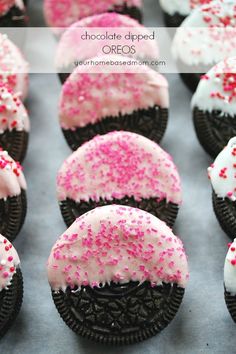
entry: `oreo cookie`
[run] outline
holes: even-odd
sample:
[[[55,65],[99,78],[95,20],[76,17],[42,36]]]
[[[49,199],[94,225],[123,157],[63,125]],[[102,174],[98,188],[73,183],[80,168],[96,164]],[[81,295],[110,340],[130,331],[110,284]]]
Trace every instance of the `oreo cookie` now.
[[[5,14],[1,15],[0,16],[0,27],[26,27],[28,24],[28,18],[26,14],[25,9],[21,8],[16,5],[13,5]]]
[[[186,256],[181,241],[175,236],[167,225],[152,215],[139,209],[125,206],[112,205],[97,208],[81,216],[58,240],[52,250],[48,262],[48,278],[51,286],[53,300],[60,315],[67,325],[76,333],[86,338],[105,344],[119,345],[136,343],[144,340],[160,332],[172,321],[178,310],[183,298],[186,284],[189,276]]]
[[[228,143],[228,144],[217,157],[212,165],[208,169],[209,177],[212,185],[213,191],[212,200],[213,198],[213,207],[217,218],[222,228],[228,236],[232,239],[234,239],[236,230],[236,186],[235,182],[236,160],[236,139],[234,136]]]
[[[29,118],[26,110],[18,95],[13,93],[12,90],[6,86],[8,85],[0,84],[0,145],[2,149],[7,151],[14,160],[21,162],[24,160],[26,153],[28,145],[28,141],[30,126]]]
[[[72,329],[75,333],[84,337],[104,344],[119,345],[126,345],[136,343],[144,340],[157,334],[165,328],[173,319],[178,311],[184,295],[184,288],[179,287],[175,284],[164,284],[153,287],[148,281],[141,284],[137,282],[130,282],[127,284],[120,284],[112,283],[101,288],[94,288],[82,286],[80,290],[67,288],[65,292],[61,290],[58,292],[52,290],[52,296],[56,307],[60,315],[70,329]]]
[[[10,241],[14,240],[20,231],[23,225],[25,219],[27,206],[26,189],[26,182],[23,174],[21,165],[13,160],[6,151],[1,151],[0,154],[0,218],[1,222],[0,227],[0,233],[4,234]]]
[[[9,241],[4,237],[0,234],[0,253],[1,267],[0,274],[1,272],[0,287],[0,338],[2,338],[9,329],[10,329],[19,313],[22,304],[23,298],[23,279],[21,271],[19,267],[20,261],[18,255],[16,251]]]
[[[119,56],[108,56],[94,58],[93,60],[105,61],[105,66],[102,65],[95,68],[91,65],[76,68],[63,85],[59,105],[59,117],[62,130],[70,147],[74,149],[78,148],[82,143],[89,140],[96,135],[105,133],[116,130],[124,130],[133,131],[159,142],[163,136],[167,125],[169,101],[168,83],[163,76],[146,66],[139,65],[134,73],[132,67],[125,65],[131,59]],[[110,65],[109,62],[120,62],[124,72],[114,72],[114,66]]]
[[[172,15],[169,14],[165,12],[163,12],[164,20],[164,24],[165,22],[166,27],[172,27],[174,28],[179,27],[186,17],[187,16],[180,15],[179,13],[175,13]]]
[[[193,97],[192,102],[194,123],[198,138],[203,147],[211,156],[216,157],[227,144],[230,138],[236,136],[235,101],[236,76],[235,72],[236,66],[236,58],[228,58],[215,66],[201,78],[201,80]]]
[[[150,213],[158,217],[172,227],[176,219],[182,198],[180,178],[176,167],[173,162],[172,158],[154,142],[140,135],[128,132],[116,132],[118,131],[95,137],[86,143],[65,160],[57,175],[57,195],[62,215],[68,227],[74,222],[76,218],[90,210],[100,206],[115,204],[127,205],[145,210]]]
[[[96,136],[106,134],[113,131],[128,131],[136,133],[144,136],[158,143],[162,140],[166,130],[168,122],[168,109],[161,108],[157,106],[147,109],[140,109],[131,113],[133,114],[126,114],[115,117],[107,117],[96,123],[92,124],[88,124],[84,127],[78,128],[74,130],[66,129],[62,129],[63,134],[68,144],[72,150],[76,150],[82,145]]]
[[[229,248],[226,256],[224,268],[224,296],[226,305],[230,315],[234,322],[236,322],[236,285],[235,287],[236,281],[235,283],[236,277],[236,239],[234,239],[234,241],[228,245]]]

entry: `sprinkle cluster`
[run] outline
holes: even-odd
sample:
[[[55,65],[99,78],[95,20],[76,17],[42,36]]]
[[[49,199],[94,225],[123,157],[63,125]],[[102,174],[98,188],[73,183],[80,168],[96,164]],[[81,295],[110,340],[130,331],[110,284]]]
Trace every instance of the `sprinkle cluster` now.
[[[231,258],[230,262],[232,266],[236,266],[236,248],[234,247],[234,243],[228,243],[228,247],[230,252],[230,256],[232,256],[227,258]]]
[[[211,3],[212,0],[190,0],[190,5],[191,9],[193,9],[197,7],[198,6],[200,6]]]
[[[45,8],[45,12],[48,24],[53,27],[67,27],[76,21],[85,17],[90,16],[96,14],[104,13],[113,10],[122,10],[125,4],[128,7],[141,7],[142,3],[142,0],[98,0],[100,1],[92,0],[45,0],[44,6]]]
[[[14,248],[10,242],[4,237],[0,234],[0,291],[4,289],[8,286],[10,285],[11,280],[13,276],[16,271],[16,269],[20,262],[17,254]]]
[[[203,16],[203,20],[207,25],[209,27],[216,27],[214,26],[222,27],[226,27],[230,26],[234,27],[236,24],[236,6],[233,1],[229,2],[221,0],[222,1],[216,2],[208,1],[204,2],[210,6],[204,5],[206,6],[201,7],[201,9]]]
[[[160,148],[157,144],[142,136],[128,132],[112,132],[105,135],[96,137],[82,146],[65,161],[57,176],[57,187],[59,200],[65,200],[67,197],[77,201],[93,199],[96,200],[103,198],[110,200],[114,198],[120,199],[127,196],[133,197],[138,201],[143,198],[155,197],[160,200],[164,199],[180,205],[182,196],[181,190],[180,177],[170,155]]]
[[[27,77],[28,68],[28,64],[24,60],[19,50],[8,38],[6,34],[0,34],[0,82],[4,84],[14,92],[19,94],[23,96],[26,94],[28,82]]]
[[[8,129],[11,131],[13,129],[20,130],[24,130],[29,131],[29,120],[27,112],[21,101],[17,95],[13,93],[11,89],[10,89],[4,84],[0,83],[0,133]]]
[[[186,255],[182,243],[163,222],[148,213],[138,209],[122,206],[112,205],[96,209],[81,216],[60,238],[52,250],[48,263],[48,275],[50,284],[54,290],[64,289],[68,286],[72,287],[86,285],[93,287],[101,286],[112,281],[123,283],[132,280],[142,282],[149,280],[153,286],[164,282],[177,283],[184,287],[189,277]]]
[[[17,177],[19,177],[20,176],[23,169],[23,168],[20,163],[15,161],[9,157],[8,153],[0,148],[0,170],[12,171],[15,175]]]

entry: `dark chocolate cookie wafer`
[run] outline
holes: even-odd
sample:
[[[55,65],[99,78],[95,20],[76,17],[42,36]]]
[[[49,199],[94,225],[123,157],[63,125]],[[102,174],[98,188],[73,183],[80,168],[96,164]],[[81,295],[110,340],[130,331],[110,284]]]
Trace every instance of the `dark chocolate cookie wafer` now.
[[[18,255],[16,251],[10,242],[4,237],[0,234],[0,257],[1,261],[0,274],[0,339],[7,332],[14,322],[20,310],[22,304],[23,296],[23,279],[21,271],[19,267],[20,265],[20,261]]]
[[[232,240],[235,238],[236,232],[236,204],[235,200],[234,202],[228,198],[219,198],[213,190],[212,198],[213,200],[213,207],[217,218],[220,225],[223,230]]]
[[[24,131],[17,131],[15,128],[11,131],[7,130],[0,134],[0,145],[4,150],[8,151],[12,158],[17,161],[22,162],[23,162],[24,158],[25,158],[28,146],[29,134],[28,132]]]
[[[141,284],[137,282],[131,282],[126,284],[120,284],[112,283],[101,288],[92,288],[88,286],[82,286],[80,290],[67,288],[66,292],[60,291],[58,292],[52,291],[53,300],[61,317],[70,328],[76,333],[86,338],[105,344],[118,345],[131,344],[142,341],[157,334],[165,328],[173,319],[178,311],[184,295],[184,289],[175,284],[163,284],[158,286],[152,287],[148,281]]]
[[[26,182],[23,174],[21,165],[10,157],[6,151],[0,151],[0,222],[0,233],[4,234],[9,240],[14,240],[17,235],[20,231],[25,219],[27,206],[26,189]]]
[[[196,106],[193,111],[193,119],[196,132],[198,139],[205,150],[210,155],[214,158],[219,154],[222,149],[226,146],[230,138],[236,136],[236,119],[226,114],[223,115],[221,111],[205,111],[198,109]]]
[[[20,269],[17,269],[15,274],[14,274],[10,285],[7,289],[3,289],[0,293],[0,337],[1,339],[13,324],[21,308],[23,299],[23,279],[22,274]]]
[[[180,77],[184,83],[188,88],[190,91],[194,93],[196,90],[202,75],[204,74],[194,73],[182,73],[180,70]]]
[[[112,11],[110,12],[115,12],[126,15],[130,16],[130,17],[135,19],[140,23],[142,23],[143,16],[142,13],[141,8],[135,7],[136,6],[128,7],[126,3],[122,6],[118,6]]]
[[[226,291],[226,289],[225,288],[224,296],[226,305],[229,312],[231,316],[231,317],[236,324],[236,295],[232,295],[231,293]]]
[[[139,209],[118,205],[112,205],[97,208],[85,214],[76,220],[71,226],[58,240],[52,250],[48,262],[48,278],[51,286],[53,299],[60,315],[67,325],[76,333],[90,339],[106,344],[118,345],[135,343],[146,339],[160,332],[170,323],[176,314],[182,301],[188,277],[188,268],[186,256],[182,243],[172,232],[166,224],[152,215]]]
[[[11,8],[5,15],[1,16],[0,17],[0,27],[24,27],[28,25],[28,18],[24,10],[21,9],[15,5],[16,6],[11,7]]]
[[[169,13],[164,12],[164,22],[167,27],[171,27],[176,28],[174,27],[179,27],[186,17],[186,16],[181,15],[177,13],[176,13],[173,15],[167,14]]]
[[[150,139],[158,143],[160,142],[164,135],[167,127],[168,119],[168,110],[157,106],[147,109],[142,109],[132,112],[132,114],[121,115],[121,114],[117,117],[107,117],[98,122],[93,124],[89,124],[84,127],[78,128],[75,130],[62,129],[63,133],[68,144],[72,150],[76,150],[85,142],[90,140],[99,134],[105,134],[114,131],[128,131],[136,133],[145,136]]]
[[[127,198],[116,199],[112,199],[112,201],[100,199],[99,201],[90,200],[88,203],[84,201],[77,203],[73,200],[69,198],[59,203],[62,215],[65,222],[68,227],[80,216],[93,209],[97,207],[113,204],[121,205],[125,205],[138,208],[146,211],[152,214],[160,219],[165,222],[168,226],[173,227],[179,210],[179,205],[169,202],[168,204],[166,200],[159,201],[155,198],[143,199],[141,201],[137,201],[133,198]]]
[[[96,207],[113,204],[117,204],[126,205],[142,209],[158,217],[172,227],[176,219],[181,201],[181,187],[178,172],[170,156],[154,142],[140,135],[129,132],[116,132],[118,131],[95,137],[86,143],[65,160],[57,176],[57,191],[60,208],[65,222],[68,226],[72,224],[77,217]]]
[[[17,196],[9,197],[5,200],[0,198],[0,221],[1,219],[0,228],[0,233],[5,235],[10,241],[14,240],[20,231],[23,225],[25,218],[27,209],[27,205],[26,192],[22,188],[21,194]]]

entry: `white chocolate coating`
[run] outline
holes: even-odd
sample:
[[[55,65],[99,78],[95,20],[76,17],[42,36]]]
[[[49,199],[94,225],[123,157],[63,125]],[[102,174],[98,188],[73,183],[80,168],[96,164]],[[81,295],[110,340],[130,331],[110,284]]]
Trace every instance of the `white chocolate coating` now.
[[[227,292],[231,293],[231,295],[236,295],[236,240],[235,238],[233,242],[230,246],[229,244],[229,249],[226,256],[224,268],[224,284]]]
[[[70,227],[58,240],[52,249],[48,262],[48,279],[53,290],[57,291],[61,289],[65,291],[69,285],[72,289],[76,286],[88,285],[92,287],[105,285],[111,282],[124,283],[131,281],[150,281],[153,286],[163,283],[161,282],[176,283],[181,287],[185,287],[189,277],[187,259],[181,240],[176,237],[165,223],[152,215],[142,210],[125,206],[112,205],[97,208],[83,215],[74,222]]]
[[[20,260],[16,250],[15,249],[12,245],[4,236],[0,235],[0,293],[3,289],[7,289],[8,287],[11,283],[12,278],[20,264]]]
[[[224,198],[228,198],[234,202],[236,199],[236,136],[229,141],[227,145],[220,153],[217,157],[212,165],[208,169],[208,173],[213,189],[218,197]]]

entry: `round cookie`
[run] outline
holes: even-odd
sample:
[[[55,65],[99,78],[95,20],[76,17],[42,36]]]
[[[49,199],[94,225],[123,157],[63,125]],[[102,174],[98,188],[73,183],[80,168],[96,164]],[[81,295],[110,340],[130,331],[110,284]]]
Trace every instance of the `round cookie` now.
[[[168,82],[163,76],[146,66],[140,66],[136,67],[136,72],[132,72],[132,67],[125,64],[130,61],[130,58],[118,56],[103,56],[92,60],[106,60],[106,65],[95,66],[91,64],[87,66],[77,67],[65,82],[62,88],[59,104],[59,117],[61,128],[69,146],[74,150],[87,141],[91,139],[98,134],[104,134],[116,130],[125,130],[137,133],[145,136],[159,143],[165,132],[167,126],[169,101]],[[108,64],[111,62],[115,62],[123,63],[120,66],[125,72],[114,72],[114,66]]]
[[[17,162],[16,162],[8,155],[7,151],[0,151],[0,217],[1,221],[0,228],[0,233],[5,235],[10,241],[14,240],[17,235],[20,231],[25,219],[26,213],[27,204],[26,197],[26,182],[23,174],[21,165]]]
[[[58,311],[62,318],[71,329],[78,334],[89,339],[108,344],[129,344],[141,341],[156,334],[165,328],[175,316],[181,303],[188,278],[188,265],[182,242],[175,236],[167,225],[152,215],[139,209],[120,205],[111,205],[97,208],[85,214],[76,220],[71,226],[58,240],[52,249],[48,262],[48,277],[54,301]]]
[[[20,268],[20,261],[17,253],[15,249],[9,241],[4,237],[0,234],[0,338],[2,338],[6,332],[7,332],[14,322],[20,310],[22,304],[23,296],[23,279],[22,274]]]
[[[23,0],[0,0],[0,27],[24,27],[27,25],[28,21]]]
[[[62,35],[59,42],[56,55],[56,66],[62,83],[63,83],[75,67],[75,63],[79,61],[84,61],[87,59],[95,57],[101,53],[102,47],[112,44],[110,40],[95,41],[91,44],[90,40],[86,41],[81,39],[82,28],[90,28],[89,34],[94,34],[92,28],[96,30],[99,28],[119,28],[118,32],[124,39],[128,31],[126,28],[132,28],[132,35],[143,36],[150,36],[149,30],[135,20],[127,16],[115,13],[104,13],[84,18],[70,26]],[[152,40],[145,39],[135,44],[135,53],[129,56],[135,57],[141,60],[148,59],[157,60],[159,57],[159,52],[157,42]],[[113,41],[112,45],[130,46],[131,41],[123,39],[124,40]],[[113,32],[109,31],[110,35]]]
[[[164,21],[167,27],[179,27],[181,24],[190,13],[198,6],[205,5],[203,4],[208,4],[213,0],[160,0],[160,5],[163,11],[164,15]]]
[[[113,204],[123,204],[143,209],[151,213],[167,223],[169,226],[173,226],[180,206],[182,202],[182,192],[180,178],[176,167],[170,155],[160,148],[161,147],[152,141],[142,136],[128,132],[112,132],[105,135],[95,137],[83,145],[65,160],[57,175],[57,194],[60,207],[65,223],[69,226],[74,222],[77,217],[98,206]]]
[[[98,0],[100,1],[92,0],[44,0],[44,11],[45,19],[47,23],[50,27],[54,27],[54,32],[61,32],[61,29],[68,27],[72,24],[81,19],[90,16],[107,12],[115,12],[128,15],[133,18],[134,18],[140,22],[142,22],[142,0]]]
[[[202,77],[192,100],[193,118],[196,132],[199,140],[204,149],[212,156],[216,157],[225,146],[231,137],[236,136],[236,57],[226,59],[212,68],[207,74]]]
[[[227,254],[226,256],[224,268],[224,292],[225,302],[228,310],[234,322],[236,322],[236,239],[234,239],[234,241],[228,245],[229,249]]]
[[[172,53],[177,63],[181,77],[186,85],[191,91],[195,92],[202,74],[207,72],[213,66],[222,60],[235,55],[236,40],[235,39],[235,21],[236,11],[235,2],[231,0],[229,1],[220,1],[216,0],[194,9],[191,13],[184,21],[181,26],[176,32],[173,42]]]
[[[21,162],[24,160],[27,150],[30,125],[28,114],[23,104],[19,98],[17,94],[15,94],[3,84],[0,83],[0,146],[4,149],[2,150],[7,150],[11,157],[15,160]]]
[[[6,34],[0,34],[0,81],[15,93],[19,95],[19,96],[23,101],[27,97],[28,91],[29,80],[28,79],[29,66],[19,49],[8,38]]]
[[[234,239],[236,232],[236,165],[236,136],[229,141],[227,145],[220,153],[217,157],[212,165],[208,169],[209,178],[211,182],[213,191],[213,205],[216,216],[222,228],[231,239]]]

